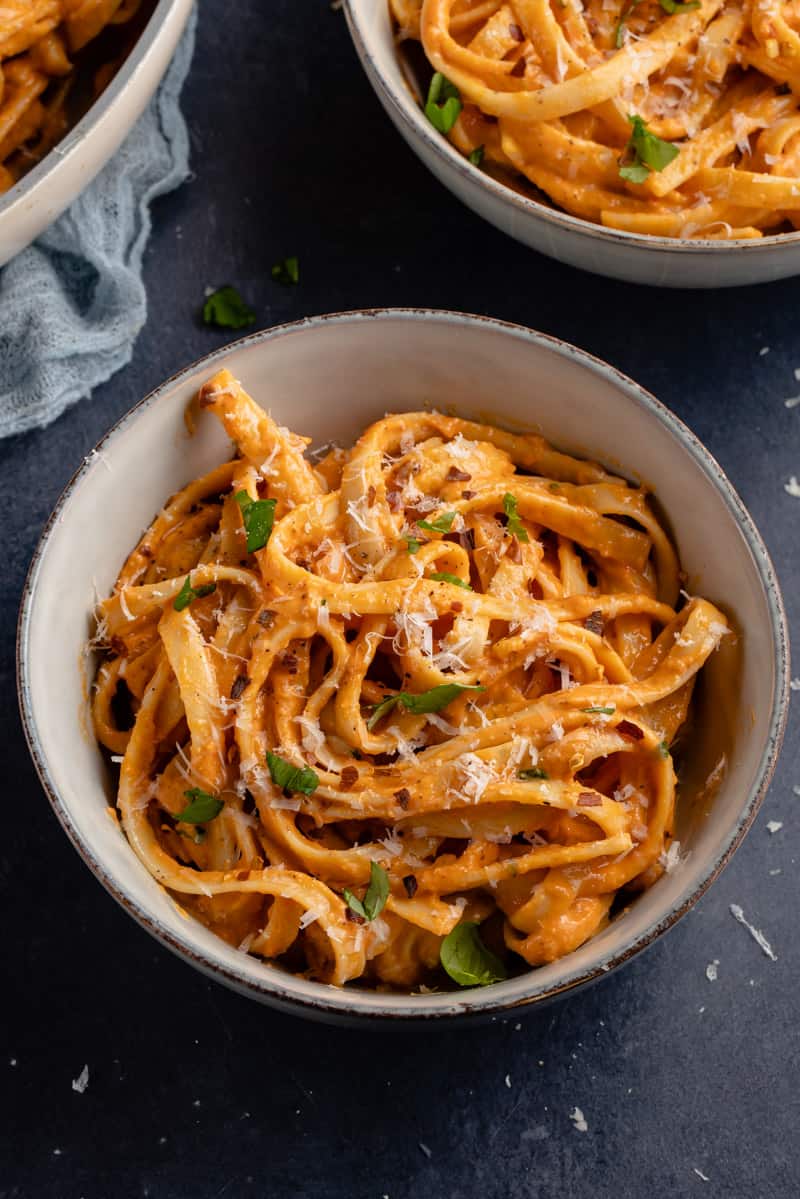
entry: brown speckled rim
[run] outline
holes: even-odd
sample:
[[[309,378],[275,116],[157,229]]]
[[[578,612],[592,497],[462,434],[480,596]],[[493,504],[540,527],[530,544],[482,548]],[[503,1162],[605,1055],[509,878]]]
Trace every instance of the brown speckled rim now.
[[[636,938],[586,969],[570,968],[570,957],[565,958],[563,977],[549,985],[537,984],[536,970],[502,984],[460,993],[423,996],[380,994],[315,984],[312,997],[295,993],[292,976],[268,968],[257,982],[240,971],[199,952],[181,936],[166,928],[137,898],[127,893],[83,840],[55,786],[39,734],[30,688],[29,629],[37,597],[37,582],[44,554],[58,527],[59,518],[76,485],[88,471],[95,455],[88,456],[64,489],[35,550],[23,590],[17,636],[17,681],[22,722],[34,765],[57,818],[90,870],[127,912],[164,945],[210,977],[242,993],[284,1011],[339,1024],[415,1024],[457,1018],[491,1019],[548,1001],[597,980],[634,957],[670,928],[695,904],[727,864],[753,822],[773,774],[787,718],[789,694],[789,645],[786,619],[779,585],[767,550],[747,510],[718,463],[686,425],[652,395],[615,368],[557,338],[489,317],[425,309],[367,309],[308,318],[256,333],[224,347],[190,365],[149,394],[120,419],[95,447],[98,453],[131,428],[141,414],[198,371],[219,369],[233,351],[283,338],[298,336],[327,324],[354,324],[386,321],[433,322],[465,329],[480,327],[531,343],[576,363],[612,383],[663,425],[721,496],[745,540],[759,575],[769,612],[775,676],[768,733],[751,790],[743,796],[739,818],[718,853],[692,888],[684,892]],[[522,994],[505,994],[510,984],[525,988]]]
[[[514,190],[468,162],[444,136],[436,134],[416,105],[411,112],[403,103],[397,90],[385,77],[375,61],[354,0],[344,0],[344,9],[350,34],[362,65],[374,89],[412,137],[423,141],[429,150],[448,168],[457,172],[469,187],[488,192],[504,204],[529,217],[534,217],[546,224],[558,226],[594,242],[600,240],[615,244],[621,243],[676,254],[723,254],[735,251],[753,256],[779,246],[791,245],[800,242],[800,231],[773,234],[757,239],[732,239],[725,241],[710,239],[679,239],[612,229],[538,202]],[[370,0],[374,3],[384,3],[388,14],[388,0]]]
[[[0,229],[6,213],[25,204],[29,195],[49,176],[59,171],[61,163],[79,151],[83,143],[95,127],[114,105],[157,43],[162,25],[171,11],[175,8],[177,0],[159,0],[148,21],[124,62],[112,80],[83,116],[34,168],[25,174],[22,179],[0,198]]]

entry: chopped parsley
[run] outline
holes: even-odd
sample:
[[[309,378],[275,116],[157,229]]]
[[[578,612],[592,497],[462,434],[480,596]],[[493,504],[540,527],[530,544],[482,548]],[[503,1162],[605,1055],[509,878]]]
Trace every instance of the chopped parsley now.
[[[688,0],[684,3],[683,0],[659,0],[660,5],[665,12],[670,15],[683,13],[701,8],[700,0]]]
[[[319,784],[319,779],[316,773],[309,767],[296,767],[271,751],[267,751],[266,758],[272,781],[277,786],[287,793],[300,793],[310,796],[317,788]]]
[[[660,172],[679,155],[679,147],[661,139],[651,132],[641,117],[634,114],[627,117],[633,129],[632,134],[619,165],[619,176],[628,181],[637,184],[643,183],[652,171]]]
[[[580,709],[582,713],[604,715],[610,716],[614,714],[616,710],[615,706],[592,706]]]
[[[504,512],[507,518],[507,530],[510,535],[516,537],[519,542],[529,542],[529,536],[523,525],[517,510],[517,499],[510,493],[506,493],[503,498],[503,506]]]
[[[659,742],[657,749],[659,754],[662,758],[666,758],[670,757],[670,748],[665,739]]]
[[[245,529],[248,553],[264,548],[268,541],[273,528],[276,503],[276,499],[260,500],[253,500],[245,490],[240,490],[234,497],[241,510]]]
[[[453,127],[462,109],[462,105],[458,89],[438,71],[431,78],[425,109],[425,114],[430,123],[441,133],[446,135]]]
[[[456,512],[445,512],[431,521],[424,520],[419,520],[415,523],[421,528],[430,531],[444,533],[449,533],[456,516]]]
[[[412,537],[406,537],[408,553],[413,555],[418,552],[422,544],[419,539]]]
[[[299,261],[297,256],[289,256],[274,264],[271,269],[271,276],[274,281],[286,285],[297,285],[299,282]]]
[[[207,297],[203,306],[203,319],[206,324],[225,328],[238,329],[253,324],[256,319],[256,315],[244,301],[237,290],[231,286],[224,286]]]
[[[195,599],[202,598],[213,593],[216,589],[216,583],[205,584],[195,588],[191,583],[191,576],[189,573],[185,580],[173,603],[173,608],[177,611],[181,611],[190,605]]]
[[[343,896],[350,909],[358,916],[368,922],[373,921],[381,912],[385,906],[389,893],[389,878],[385,869],[375,862],[370,862],[370,882],[362,901],[357,897],[346,887],[343,892]]]
[[[468,157],[468,161],[473,165],[477,167],[481,165],[484,157],[485,151],[484,145],[480,145],[471,151]]]
[[[184,791],[184,797],[190,801],[185,809],[174,817],[175,821],[194,824],[206,823],[216,818],[221,811],[224,805],[223,801],[197,787]]]
[[[519,779],[528,781],[533,780],[545,780],[549,778],[546,772],[541,768],[537,766],[523,769],[516,772]]]
[[[459,923],[444,939],[440,949],[440,961],[447,974],[461,987],[485,986],[503,980],[508,976],[506,970],[500,959],[485,946],[480,936],[477,923],[472,922]]]
[[[367,729],[372,730],[381,718],[389,712],[399,703],[408,711],[414,714],[436,713],[446,706],[464,691],[484,691],[484,687],[480,685],[465,685],[454,683],[449,683],[436,686],[424,692],[415,694],[401,691],[387,697],[375,706],[367,724]]]
[[[445,572],[434,572],[429,577],[433,580],[449,583],[467,590],[472,590],[470,583],[462,579],[458,576]]]

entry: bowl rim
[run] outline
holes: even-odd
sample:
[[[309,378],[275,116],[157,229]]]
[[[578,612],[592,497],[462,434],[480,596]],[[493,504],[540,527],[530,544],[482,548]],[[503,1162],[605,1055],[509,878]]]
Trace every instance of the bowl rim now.
[[[788,716],[790,667],[788,627],[780,587],[769,553],[750,515],[720,465],[690,429],[660,401],[617,368],[559,338],[492,317],[455,311],[415,308],[367,308],[308,317],[252,333],[190,363],[147,394],[113,424],[67,482],[37,542],[24,584],[17,628],[16,669],[19,706],[24,733],[40,781],[55,814],[78,853],[101,884],[135,920],[165,946],[204,973],[235,990],[290,1013],[341,1023],[403,1025],[467,1017],[487,1019],[545,1002],[603,977],[648,947],[692,908],[729,862],[753,822],[772,779]],[[730,833],[691,891],[681,893],[665,911],[655,916],[637,937],[583,969],[566,970],[563,978],[537,988],[535,969],[522,976],[529,981],[525,994],[503,995],[503,984],[456,993],[381,995],[382,1006],[359,1006],[360,991],[314,983],[314,995],[293,994],[294,976],[268,969],[258,981],[195,947],[168,928],[117,880],[82,838],[52,778],[39,732],[31,695],[29,634],[42,562],[66,504],[103,449],[133,426],[141,414],[160,402],[199,371],[209,371],[240,350],[332,325],[398,321],[446,324],[462,329],[487,328],[532,344],[578,364],[616,386],[665,427],[720,495],[746,542],[758,574],[769,612],[775,671],[769,726],[754,779]]]
[[[516,191],[470,163],[443,135],[436,134],[426,120],[421,109],[415,103],[412,112],[403,104],[397,91],[382,73],[368,44],[368,37],[361,19],[361,0],[342,0],[351,38],[370,81],[413,137],[423,141],[428,149],[447,167],[457,172],[468,186],[486,191],[501,203],[516,209],[520,214],[560,227],[585,238],[604,240],[612,244],[627,244],[641,249],[693,255],[720,254],[737,250],[753,254],[786,245],[797,245],[800,241],[800,231],[772,234],[756,239],[682,239],[609,228],[559,209],[549,207]],[[389,0],[376,0],[384,5],[389,13]]]
[[[48,152],[44,157],[0,198],[0,229],[6,215],[18,206],[25,204],[31,193],[67,160],[72,158],[95,128],[116,104],[118,99],[160,38],[163,24],[169,13],[181,4],[184,0],[157,0],[149,19],[125,60],[108,85],[77,122]]]

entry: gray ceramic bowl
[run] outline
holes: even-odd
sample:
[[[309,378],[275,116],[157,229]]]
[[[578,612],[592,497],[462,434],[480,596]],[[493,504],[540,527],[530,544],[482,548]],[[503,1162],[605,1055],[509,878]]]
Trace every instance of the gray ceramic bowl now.
[[[190,13],[193,0],[159,0],[149,21],[125,62],[101,96],[86,114],[36,167],[0,198],[0,267],[28,245],[65,210],[112,156],[140,116],[166,70]]]
[[[610,229],[535,201],[500,182],[469,162],[429,124],[406,82],[400,62],[391,23],[388,0],[345,0],[345,10],[354,45],[366,74],[386,112],[404,139],[439,181],[476,213],[519,241],[551,257],[589,271],[617,279],[664,287],[710,288],[752,284],[800,274],[800,232],[785,233],[752,240],[674,239]]]
[[[765,548],[749,516],[722,471],[687,428],[649,394],[612,368],[567,344],[523,328],[480,317],[443,312],[388,310],[320,317],[256,334],[191,366],[144,399],[98,445],[66,488],[42,536],[30,569],[20,616],[18,662],[21,713],[33,758],[54,812],[90,869],[114,896],[148,931],[196,967],[234,989],[285,1010],[333,1021],[405,1021],[491,1015],[541,1002],[586,984],[630,959],[685,913],[724,867],[755,816],[773,769],[787,709],[787,637],[779,589]],[[349,443],[367,423],[385,412],[431,405],[538,431],[568,452],[589,455],[652,485],[671,523],[692,589],[723,605],[741,631],[741,686],[731,687],[712,665],[703,688],[711,710],[723,716],[731,744],[728,770],[712,802],[694,802],[720,751],[717,736],[700,721],[687,758],[678,832],[686,857],[593,940],[562,960],[487,988],[419,996],[334,988],[291,976],[231,947],[184,914],[141,866],[107,809],[113,801],[107,769],[89,728],[85,647],[95,593],[110,590],[124,556],[168,494],[230,454],[229,443],[215,422],[205,419],[192,439],[182,422],[185,405],[208,375],[225,365],[281,421],[320,444],[338,437]]]

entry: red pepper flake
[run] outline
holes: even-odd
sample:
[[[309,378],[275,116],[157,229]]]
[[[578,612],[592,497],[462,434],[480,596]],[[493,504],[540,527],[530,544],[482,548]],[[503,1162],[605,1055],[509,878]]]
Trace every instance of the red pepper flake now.
[[[342,769],[340,779],[341,785],[344,789],[349,790],[359,778],[359,772],[357,768],[351,765],[348,765]]]
[[[463,609],[463,604],[457,601],[451,602],[451,609],[453,612],[460,613]]]
[[[616,726],[616,730],[621,736],[629,738],[633,740],[640,740],[644,738],[644,732],[638,725],[631,721],[627,720],[621,720]]]
[[[403,877],[402,882],[408,897],[413,898],[417,891],[418,887],[418,883],[416,877],[412,874]]]
[[[526,57],[521,56],[512,69],[510,73],[511,76],[519,78],[525,75],[527,64]]]
[[[231,699],[236,700],[240,698],[250,681],[248,675],[244,674],[240,674],[235,679],[232,686],[230,694]]]
[[[391,490],[386,493],[387,504],[392,512],[397,512],[401,510],[403,506],[402,499],[402,492],[395,490]]]
[[[509,26],[509,35],[517,42],[522,42],[524,39],[524,35],[523,31],[519,25],[515,23],[511,23]]]
[[[404,810],[407,808],[411,799],[411,795],[407,788],[402,788],[394,793],[394,797],[397,801],[400,807]]]
[[[291,651],[285,651],[280,658],[282,664],[290,675],[296,675],[298,670],[298,660],[296,655]]]
[[[272,626],[276,618],[275,610],[263,609],[259,614],[257,618],[257,623],[263,627],[268,628]]]
[[[586,630],[598,636],[602,636],[604,631],[604,620],[601,610],[594,610],[589,615],[584,622],[584,626]]]
[[[370,484],[367,491],[367,505],[369,508],[373,507],[375,501],[376,495],[376,490],[374,485]]]
[[[143,544],[139,547],[139,552],[144,558],[148,559],[152,559],[154,555],[153,551],[149,545]]]
[[[256,489],[260,497],[264,497],[268,494],[269,486],[268,480],[260,477],[257,481],[256,485]]]
[[[462,499],[466,500],[470,500],[476,496],[477,492],[469,489],[465,489],[462,493]]]
[[[461,470],[455,466],[451,466],[446,477],[446,481],[456,482],[457,481],[466,482],[471,480],[471,474]]]
[[[601,806],[602,804],[602,798],[593,792],[580,792],[577,802],[578,806],[592,807]]]

